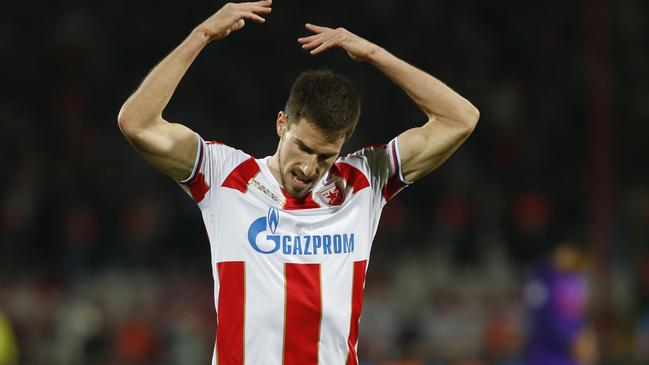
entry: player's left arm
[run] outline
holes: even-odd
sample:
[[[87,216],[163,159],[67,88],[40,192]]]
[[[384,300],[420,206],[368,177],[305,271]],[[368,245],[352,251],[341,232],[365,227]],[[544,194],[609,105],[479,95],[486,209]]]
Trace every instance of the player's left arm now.
[[[379,46],[360,37],[343,28],[330,28],[309,24],[305,27],[315,34],[297,39],[304,49],[315,55],[320,53],[331,47],[339,47],[345,50],[354,61],[365,61],[371,63],[402,88],[427,116],[428,120],[424,125],[407,130],[398,136],[398,143],[403,175],[407,181],[412,182],[424,176],[437,168],[465,141],[474,129],[479,118],[479,110],[468,101],[436,78],[398,58]]]

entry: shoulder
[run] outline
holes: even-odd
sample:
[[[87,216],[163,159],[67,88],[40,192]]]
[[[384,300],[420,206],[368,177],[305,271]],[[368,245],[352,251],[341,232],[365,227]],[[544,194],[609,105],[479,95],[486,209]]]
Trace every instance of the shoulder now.
[[[252,157],[247,153],[241,150],[218,141],[205,140],[201,140],[201,144],[200,148],[207,157],[213,160],[220,160],[220,162],[224,162],[230,160],[235,162],[244,160]]]
[[[366,180],[371,181],[384,174],[383,172],[388,170],[389,161],[387,157],[387,150],[388,146],[384,144],[366,145],[365,146],[353,152],[338,158],[334,166],[335,172],[346,179],[357,180]]]
[[[341,162],[353,164],[367,163],[369,161],[381,156],[385,156],[387,152],[388,148],[388,144],[373,144],[371,145],[367,145],[353,152],[343,156],[339,157],[336,162]]]

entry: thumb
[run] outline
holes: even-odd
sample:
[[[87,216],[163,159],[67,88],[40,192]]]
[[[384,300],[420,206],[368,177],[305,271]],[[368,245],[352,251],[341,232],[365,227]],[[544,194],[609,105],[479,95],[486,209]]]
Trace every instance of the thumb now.
[[[245,25],[245,20],[243,19],[239,19],[235,25],[235,30],[238,30],[244,27]]]

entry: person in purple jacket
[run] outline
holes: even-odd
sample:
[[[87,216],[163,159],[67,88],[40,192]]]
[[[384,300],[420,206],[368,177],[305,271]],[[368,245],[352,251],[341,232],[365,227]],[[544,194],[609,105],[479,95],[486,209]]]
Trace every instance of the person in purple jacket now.
[[[589,297],[589,284],[585,266],[586,261],[581,247],[569,240],[559,244],[548,258],[541,263],[526,289],[526,295],[530,313],[530,331],[525,356],[525,365],[591,365],[597,363],[596,339],[593,331],[587,320],[587,313]]]

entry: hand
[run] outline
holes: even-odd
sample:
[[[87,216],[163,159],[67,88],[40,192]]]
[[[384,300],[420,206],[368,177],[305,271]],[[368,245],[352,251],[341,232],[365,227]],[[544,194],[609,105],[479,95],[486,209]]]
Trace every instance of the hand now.
[[[315,34],[310,36],[298,38],[298,42],[301,44],[303,49],[310,50],[311,55],[316,55],[332,47],[338,47],[343,48],[354,61],[366,61],[378,47],[378,46],[340,27],[335,29],[320,26],[307,23],[305,26],[307,29]]]
[[[272,0],[238,3],[228,3],[198,26],[195,30],[206,36],[209,41],[216,39],[222,39],[231,33],[244,27],[246,19],[254,21],[258,23],[264,23],[265,19],[258,14],[267,14],[271,12]]]

